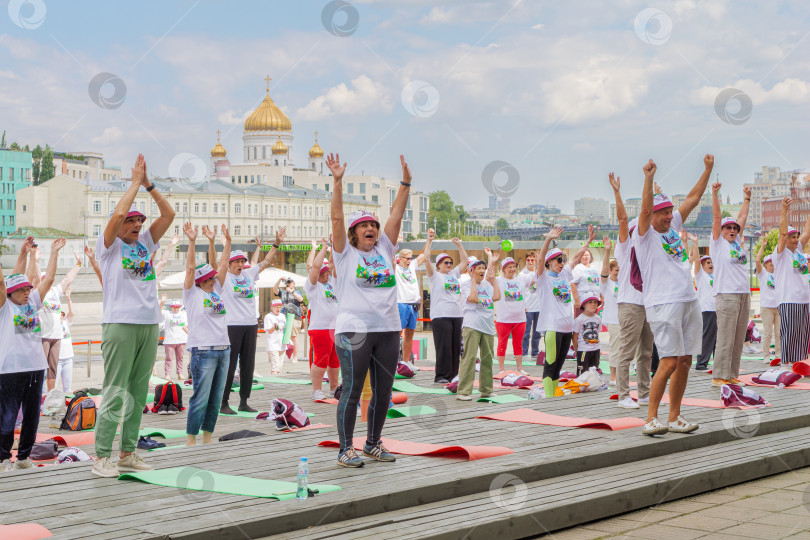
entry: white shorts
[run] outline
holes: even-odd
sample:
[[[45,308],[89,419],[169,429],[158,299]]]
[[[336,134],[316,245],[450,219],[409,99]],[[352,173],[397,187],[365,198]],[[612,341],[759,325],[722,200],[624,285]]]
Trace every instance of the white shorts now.
[[[668,304],[646,307],[647,321],[654,337],[654,341],[660,358],[697,355],[701,353],[702,343],[702,315],[698,301],[694,300],[689,302],[675,302]]]

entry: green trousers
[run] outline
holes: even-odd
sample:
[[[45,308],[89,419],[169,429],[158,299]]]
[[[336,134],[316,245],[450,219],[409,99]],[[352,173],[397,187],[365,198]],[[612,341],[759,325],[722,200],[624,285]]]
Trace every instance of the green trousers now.
[[[95,449],[97,457],[111,457],[113,442],[120,422],[122,425],[119,449],[124,452],[135,452],[143,411],[148,395],[148,384],[155,363],[159,336],[159,324],[131,324],[105,323],[102,330],[102,350],[105,372],[102,390],[102,402],[97,415]]]
[[[480,358],[479,391],[484,394],[493,393],[493,379],[492,364],[494,348],[494,336],[468,327],[462,327],[462,337],[464,345],[464,352],[460,360],[459,373],[459,382],[457,394],[462,395],[472,395],[475,378],[476,357],[480,349]]]

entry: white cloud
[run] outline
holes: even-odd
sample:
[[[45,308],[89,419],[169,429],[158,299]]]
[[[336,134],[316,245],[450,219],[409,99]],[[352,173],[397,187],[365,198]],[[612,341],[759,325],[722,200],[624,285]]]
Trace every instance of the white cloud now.
[[[728,87],[740,89],[750,97],[754,106],[767,103],[805,103],[810,101],[810,83],[800,79],[789,78],[777,83],[769,90],[765,89],[760,83],[749,79],[740,79]],[[717,96],[726,87],[703,86],[692,92],[691,96],[693,105],[702,105],[713,104]]]
[[[532,26],[531,29],[535,30],[539,30],[544,28],[544,24],[540,23],[539,23]]]
[[[248,110],[243,113],[239,113],[233,109],[230,109],[218,115],[217,120],[219,124],[226,125],[235,125],[244,122],[250,114],[251,114],[252,110]]]
[[[118,127],[114,126],[115,127],[108,127],[97,137],[92,138],[91,141],[94,144],[107,144],[117,142],[122,140],[124,134],[122,130]]]
[[[386,112],[392,110],[391,100],[385,87],[380,83],[376,83],[364,74],[351,81],[351,89],[344,82],[331,88],[324,94],[310,101],[305,107],[298,109],[295,115],[297,119],[305,121],[314,121],[338,115],[355,114],[366,114],[381,110]]]

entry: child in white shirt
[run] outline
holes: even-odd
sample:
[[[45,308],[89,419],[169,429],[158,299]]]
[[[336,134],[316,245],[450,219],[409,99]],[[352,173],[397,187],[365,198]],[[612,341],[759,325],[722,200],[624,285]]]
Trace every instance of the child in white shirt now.
[[[580,307],[582,313],[574,320],[572,344],[576,352],[577,366],[577,376],[587,371],[592,367],[598,367],[600,359],[600,343],[599,334],[602,324],[602,320],[596,313],[600,305],[599,297],[591,295],[584,299]]]
[[[266,348],[269,361],[271,365],[271,375],[280,374],[283,363],[283,358],[281,353],[286,350],[282,342],[285,330],[286,321],[286,317],[281,314],[282,302],[278,299],[272,300],[271,311],[264,317],[264,328],[266,335]]]

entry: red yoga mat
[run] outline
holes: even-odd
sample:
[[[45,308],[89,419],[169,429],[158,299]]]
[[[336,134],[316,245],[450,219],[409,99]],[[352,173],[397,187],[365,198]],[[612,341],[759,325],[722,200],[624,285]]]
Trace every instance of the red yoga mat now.
[[[54,439],[61,446],[81,446],[95,443],[95,432],[88,431],[86,432],[79,432],[59,435],[55,435],[44,433],[37,433],[35,441],[40,442],[50,439]]]
[[[0,525],[0,538],[19,540],[35,540],[52,537],[52,533],[42,525],[31,523],[21,523],[23,524],[4,525]]]
[[[723,409],[727,408],[752,409],[759,407],[738,406],[733,405],[729,407],[725,407],[721,399],[714,400],[708,399],[683,397],[681,403],[682,406],[689,406],[711,408],[718,408]],[[661,404],[670,404],[670,399],[669,395],[665,393],[662,398]],[[631,391],[630,395],[632,399],[637,400],[639,394],[635,391]],[[609,399],[618,399],[618,395],[614,394]],[[767,406],[772,406],[769,402]]]
[[[810,360],[801,360],[803,361],[795,362],[792,366],[792,371],[806,377],[810,376]]]
[[[510,448],[495,446],[447,445],[394,440],[383,437],[382,442],[391,453],[404,455],[452,457],[465,459],[470,461],[515,453]],[[327,440],[319,442],[318,446],[331,447],[340,447],[339,441],[333,440]],[[365,437],[356,437],[353,442],[356,449],[361,450],[365,443]]]
[[[746,383],[746,385],[758,387],[766,387],[775,388],[777,386],[757,383],[754,383],[752,380],[755,374],[750,374],[746,375],[742,375],[739,377],[742,382]],[[810,390],[810,383],[797,382],[788,386],[782,387],[788,389],[793,389]]]
[[[646,423],[641,418],[626,417],[607,419],[596,419],[559,416],[525,408],[522,408],[492,415],[478,416],[477,418],[506,421],[565,427],[576,427],[606,429],[613,431],[642,426]]]
[[[408,398],[406,393],[402,392],[393,392],[391,399],[394,404],[402,404],[407,402]],[[326,398],[319,400],[314,400],[314,402],[319,403],[331,404],[336,405],[338,402],[338,400],[334,398]]]

